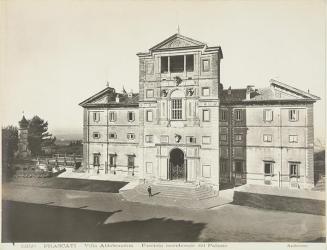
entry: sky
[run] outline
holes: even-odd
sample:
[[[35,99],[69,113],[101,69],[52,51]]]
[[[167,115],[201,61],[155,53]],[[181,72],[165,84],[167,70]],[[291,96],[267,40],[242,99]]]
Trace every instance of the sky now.
[[[268,86],[271,78],[278,80],[322,97],[315,105],[315,137],[325,140],[326,72],[326,2],[322,0],[296,1],[287,0],[283,1],[164,1],[93,1],[89,0],[79,1],[30,1],[0,0],[0,71],[0,111],[2,126],[18,123],[24,113],[27,118],[37,115],[49,122],[49,129],[53,134],[68,133],[82,134],[82,108],[77,104],[105,88],[107,82],[119,91],[124,87],[138,93],[138,58],[135,53],[147,50],[175,33],[179,24],[181,34],[206,43],[210,46],[221,45],[224,56],[221,66],[221,80],[225,87],[240,88],[250,84],[259,88]]]

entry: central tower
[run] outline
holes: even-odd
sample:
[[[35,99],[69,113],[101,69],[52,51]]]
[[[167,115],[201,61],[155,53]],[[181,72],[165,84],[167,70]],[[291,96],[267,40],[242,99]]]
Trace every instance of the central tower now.
[[[148,179],[193,182],[202,182],[210,184],[218,188],[219,184],[219,95],[222,88],[220,82],[220,62],[223,57],[220,46],[210,47],[203,43],[179,34],[175,34],[153,47],[147,53],[138,53],[139,59],[139,82],[140,146],[141,160],[143,168],[140,174],[142,178]]]

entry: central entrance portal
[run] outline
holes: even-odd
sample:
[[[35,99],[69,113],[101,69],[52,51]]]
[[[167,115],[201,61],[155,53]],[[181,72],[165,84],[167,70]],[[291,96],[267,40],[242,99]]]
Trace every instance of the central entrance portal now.
[[[186,168],[184,158],[184,154],[182,150],[177,148],[175,148],[170,152],[169,167],[169,179],[172,180],[186,180]]]

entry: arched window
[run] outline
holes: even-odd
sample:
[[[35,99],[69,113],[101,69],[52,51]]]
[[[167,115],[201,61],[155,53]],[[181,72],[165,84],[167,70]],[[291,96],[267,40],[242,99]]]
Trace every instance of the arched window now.
[[[171,119],[174,120],[182,120],[183,118],[183,102],[182,97],[184,97],[184,93],[180,90],[176,90],[172,92],[170,97],[171,99]]]

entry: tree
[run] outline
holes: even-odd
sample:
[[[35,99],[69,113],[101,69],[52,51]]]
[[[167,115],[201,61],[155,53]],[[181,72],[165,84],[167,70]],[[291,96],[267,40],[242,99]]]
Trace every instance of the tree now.
[[[46,122],[38,116],[34,116],[29,122],[28,131],[28,141],[29,149],[31,150],[31,154],[34,156],[40,155],[42,151],[42,146],[47,145],[49,145],[49,143],[54,143],[55,140],[49,132],[48,134],[48,122]]]
[[[18,131],[17,127],[12,126],[8,126],[4,128],[2,128],[2,172],[3,180],[4,180],[11,175],[11,169],[10,167],[13,161],[15,152],[17,151],[18,147]]]

